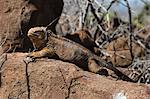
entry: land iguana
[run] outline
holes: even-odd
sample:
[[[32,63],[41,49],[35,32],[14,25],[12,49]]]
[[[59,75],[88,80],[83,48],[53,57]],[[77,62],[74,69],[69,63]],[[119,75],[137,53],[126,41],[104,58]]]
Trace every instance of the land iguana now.
[[[68,62],[73,63],[81,68],[85,70],[87,70],[94,73],[98,73],[98,75],[103,67],[104,67],[111,70],[120,78],[124,80],[131,81],[133,80],[131,79],[120,71],[110,63],[108,63],[100,58],[100,57],[94,54],[86,48],[77,43],[70,40],[64,37],[61,37],[55,34],[50,30],[47,30],[46,27],[33,27],[35,28],[31,28],[28,32],[28,36],[32,42],[34,47],[39,51],[32,52],[26,57],[29,57],[33,59],[43,57],[45,56],[53,58],[53,57],[57,57],[61,60]]]

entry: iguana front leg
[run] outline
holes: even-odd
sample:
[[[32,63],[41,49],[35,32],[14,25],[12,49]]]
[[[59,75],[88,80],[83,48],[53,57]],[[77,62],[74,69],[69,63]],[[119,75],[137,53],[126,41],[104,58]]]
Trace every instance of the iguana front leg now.
[[[56,54],[53,48],[50,48],[44,47],[42,50],[30,53],[30,54],[26,56],[32,58],[34,58],[32,59],[43,57],[51,57],[56,56]]]

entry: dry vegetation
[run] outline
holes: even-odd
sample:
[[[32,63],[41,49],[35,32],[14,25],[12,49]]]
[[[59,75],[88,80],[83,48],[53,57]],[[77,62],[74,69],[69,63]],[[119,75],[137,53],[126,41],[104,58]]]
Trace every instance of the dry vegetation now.
[[[101,52],[100,56],[104,58],[105,60],[110,61],[115,65],[128,68],[129,70],[134,72],[129,75],[138,82],[146,83],[150,83],[150,72],[149,68],[150,68],[149,62],[150,58],[149,59],[150,48],[149,41],[150,37],[149,30],[150,32],[149,18],[148,20],[150,13],[150,7],[149,3],[143,0],[141,0],[145,5],[143,8],[142,12],[135,17],[133,17],[134,11],[128,1],[128,0],[112,0],[107,6],[102,0],[101,4],[98,0],[85,0],[81,1],[77,0],[73,0],[72,3],[68,1],[66,4],[66,6],[72,5],[69,10],[64,8],[63,13],[59,22],[59,27],[57,30],[61,35],[65,35],[69,33],[72,33],[78,30],[83,29],[88,29],[90,32],[96,44],[99,48]],[[123,21],[120,17],[117,16],[118,12],[112,12],[110,9],[116,4],[121,4],[127,8],[128,10],[128,16],[127,21]],[[126,2],[122,4],[122,1]]]

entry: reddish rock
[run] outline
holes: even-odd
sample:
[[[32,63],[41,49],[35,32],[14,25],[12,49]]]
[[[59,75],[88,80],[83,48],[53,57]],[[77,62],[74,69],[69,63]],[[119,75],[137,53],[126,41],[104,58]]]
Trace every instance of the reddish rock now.
[[[112,99],[113,95],[120,92],[124,91],[125,95],[126,95],[127,99],[150,99],[150,85],[138,84],[122,81],[118,81],[112,80],[103,76],[102,76],[85,71],[83,71],[73,64],[64,62],[58,60],[50,59],[38,59],[34,62],[29,63],[26,69],[26,66],[23,60],[27,54],[21,53],[13,53],[11,54],[7,54],[7,59],[1,69],[2,73],[2,82],[1,80],[2,85],[0,89],[0,99],[9,99],[7,98],[16,99],[28,99],[29,96],[30,98],[31,99]]]

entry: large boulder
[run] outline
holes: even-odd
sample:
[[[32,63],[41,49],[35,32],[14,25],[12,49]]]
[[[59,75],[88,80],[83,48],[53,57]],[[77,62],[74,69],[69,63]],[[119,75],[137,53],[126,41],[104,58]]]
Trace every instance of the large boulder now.
[[[150,85],[138,84],[122,81],[118,81],[112,80],[108,78],[79,69],[78,67],[73,64],[64,62],[58,60],[50,59],[39,59],[34,62],[28,63],[30,64],[25,64],[23,60],[27,54],[21,53],[14,53],[10,54],[7,54],[7,59],[2,66],[1,71],[1,80],[0,95],[0,99],[112,99],[114,95],[116,97],[124,93],[125,97],[127,97],[127,99],[149,99],[150,95]],[[121,99],[119,98],[114,98],[117,99]]]
[[[0,28],[0,46],[2,46],[4,51],[7,52],[16,51],[14,50],[21,51],[28,51],[31,47],[32,49],[32,45],[27,36],[27,32],[31,27],[38,26],[46,26],[50,23],[57,18],[58,19],[61,14],[61,13],[63,6],[63,0],[1,0],[0,3],[0,23],[1,21]],[[55,26],[58,20],[57,20],[50,26],[51,30],[55,32]]]

